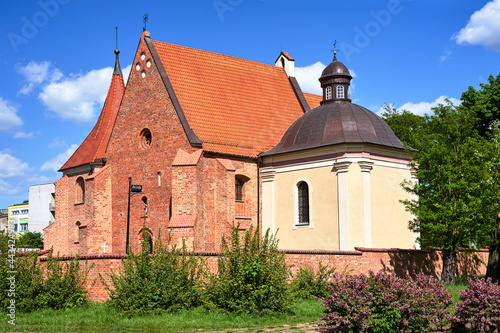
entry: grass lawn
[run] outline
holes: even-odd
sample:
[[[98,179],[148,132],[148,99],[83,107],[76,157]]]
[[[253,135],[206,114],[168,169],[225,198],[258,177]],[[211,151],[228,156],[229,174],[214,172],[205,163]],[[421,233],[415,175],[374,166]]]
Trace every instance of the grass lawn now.
[[[200,307],[192,310],[185,310],[173,313],[128,318],[120,315],[119,311],[104,304],[93,303],[87,306],[58,311],[49,309],[40,310],[29,313],[16,313],[16,326],[8,325],[9,318],[2,312],[0,323],[0,331],[32,331],[55,332],[171,332],[200,329],[219,330],[242,328],[254,328],[258,332],[258,327],[269,326],[293,325],[301,323],[317,321],[322,314],[323,309],[319,301],[313,300],[297,300],[287,313],[264,316],[259,316],[228,314],[210,311]]]

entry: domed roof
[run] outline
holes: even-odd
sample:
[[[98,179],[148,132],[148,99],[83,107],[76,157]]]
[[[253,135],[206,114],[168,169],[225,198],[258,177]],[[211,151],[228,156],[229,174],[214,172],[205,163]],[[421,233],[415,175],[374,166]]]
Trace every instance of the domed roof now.
[[[333,60],[323,71],[321,76],[319,80],[323,78],[334,76],[338,77],[339,76],[345,76],[350,78],[348,79],[352,79],[352,76],[351,76],[349,71],[345,65],[341,62],[338,61],[335,56]]]
[[[266,152],[262,153],[261,156],[266,156],[289,152],[345,143],[364,143],[400,149],[405,149],[405,147],[384,120],[371,111],[358,105],[347,102],[338,102],[336,103],[326,103],[304,114],[295,121],[287,130],[278,144],[274,147]]]

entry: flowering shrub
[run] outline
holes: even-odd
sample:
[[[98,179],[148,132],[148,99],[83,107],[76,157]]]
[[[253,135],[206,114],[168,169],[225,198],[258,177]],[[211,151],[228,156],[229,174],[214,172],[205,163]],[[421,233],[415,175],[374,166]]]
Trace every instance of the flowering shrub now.
[[[313,299],[319,297],[327,297],[329,293],[328,286],[330,280],[335,271],[335,268],[331,268],[319,262],[317,271],[310,266],[304,266],[300,267],[295,278],[291,282],[290,286],[293,298]]]
[[[321,332],[429,332],[430,330],[441,329],[449,319],[449,308],[452,303],[452,297],[440,281],[430,276],[418,275],[415,280],[400,278],[394,275],[381,272],[375,274],[370,271],[368,276],[363,275],[353,276],[334,274],[334,281],[329,285],[330,295],[322,300],[325,310],[325,314],[320,320]]]
[[[460,291],[460,298],[461,302],[458,303],[455,310],[455,315],[453,318],[453,327],[456,332],[467,327],[467,332],[500,332],[500,285],[493,283],[490,278],[482,279],[468,279],[469,283],[468,289]]]

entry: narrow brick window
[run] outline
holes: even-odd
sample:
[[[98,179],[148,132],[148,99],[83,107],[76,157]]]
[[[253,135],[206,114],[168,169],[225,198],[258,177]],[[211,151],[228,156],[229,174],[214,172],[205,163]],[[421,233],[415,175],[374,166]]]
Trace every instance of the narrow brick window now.
[[[235,217],[246,217],[246,207],[247,203],[245,203],[247,194],[246,194],[249,178],[245,176],[241,175],[237,175],[235,178]]]
[[[143,197],[142,200],[144,207],[144,216],[142,217],[148,217],[148,201],[147,197]]]
[[[161,172],[159,172],[157,173],[158,179],[158,186],[161,186]]]
[[[297,184],[298,210],[298,224],[309,224],[309,187],[307,183],[303,181],[302,181]]]
[[[75,203],[77,204],[84,203],[85,197],[85,182],[83,178],[84,177],[78,177],[76,181],[75,190]]]
[[[238,178],[236,178],[235,181],[235,200],[238,201],[242,202],[243,200],[243,188],[244,182],[242,179]]]

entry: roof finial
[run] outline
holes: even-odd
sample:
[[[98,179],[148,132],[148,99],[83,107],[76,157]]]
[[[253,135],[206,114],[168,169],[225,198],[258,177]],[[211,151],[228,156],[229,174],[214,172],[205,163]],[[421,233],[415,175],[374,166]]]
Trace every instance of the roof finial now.
[[[113,75],[122,75],[121,69],[119,61],[119,54],[120,52],[118,48],[118,35],[117,31],[118,27],[117,26],[115,27],[116,33],[116,48],[114,51],[114,52],[116,56],[115,65],[113,73]]]
[[[339,50],[336,48],[337,42],[335,39],[334,44],[334,49],[330,50],[333,51],[334,55],[333,61],[334,61],[338,60],[336,59],[336,55]]]
[[[149,19],[149,14],[147,13],[143,15],[144,28],[142,29],[145,31],[147,30],[146,25],[147,27],[147,23]]]

